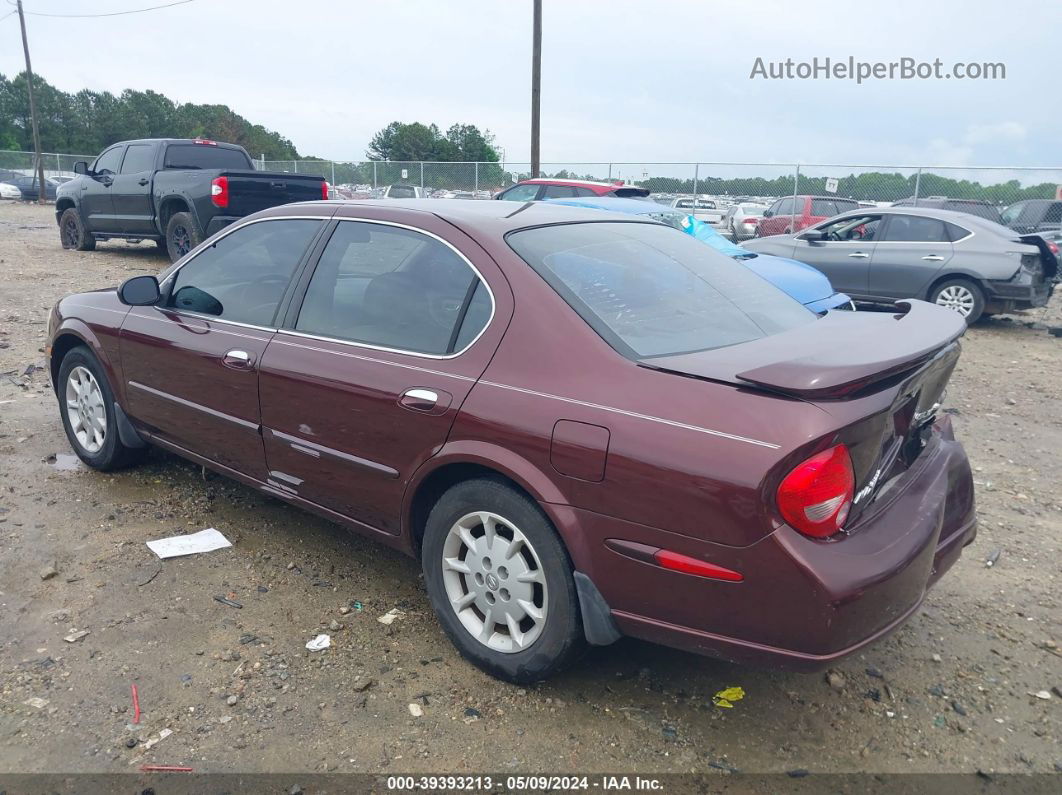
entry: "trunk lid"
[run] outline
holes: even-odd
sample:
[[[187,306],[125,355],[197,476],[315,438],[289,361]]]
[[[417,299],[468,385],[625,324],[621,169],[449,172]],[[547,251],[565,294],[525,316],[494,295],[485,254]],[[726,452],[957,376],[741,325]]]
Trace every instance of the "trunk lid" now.
[[[229,189],[229,203],[226,212],[238,216],[244,216],[275,206],[296,202],[321,200],[323,176],[271,172],[232,170],[224,170],[218,175],[228,177]]]
[[[811,454],[841,441],[848,447],[855,477],[855,499],[846,527],[857,527],[860,516],[878,496],[899,483],[923,450],[960,352],[957,340],[965,330],[965,323],[957,313],[922,301],[907,301],[897,304],[905,313],[833,312],[806,326],[730,348],[644,360],[638,365],[678,375],[726,383],[808,402],[830,415],[833,430],[793,451],[770,477],[770,493],[789,469]]]

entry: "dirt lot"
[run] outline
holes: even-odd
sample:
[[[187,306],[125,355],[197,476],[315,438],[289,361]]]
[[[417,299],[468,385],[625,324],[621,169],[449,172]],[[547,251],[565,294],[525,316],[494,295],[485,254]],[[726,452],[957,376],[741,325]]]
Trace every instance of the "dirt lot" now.
[[[593,652],[565,676],[524,690],[493,680],[462,661],[445,638],[426,603],[417,563],[260,494],[157,451],[138,469],[107,476],[87,470],[70,455],[47,378],[42,351],[47,310],[64,293],[104,286],[166,265],[152,244],[107,243],[91,254],[61,250],[51,208],[0,204],[0,735],[0,771],[127,771],[146,762],[195,766],[198,771],[557,771],[699,772],[754,771],[1062,771],[1062,549],[1062,409],[1062,340],[1049,336],[1041,323],[1062,323],[1062,295],[1045,311],[995,319],[972,328],[946,404],[977,471],[981,526],[979,537],[903,630],[835,668],[835,676],[784,674],[747,669],[629,640]],[[159,563],[144,541],[214,525],[234,543],[231,549]],[[739,685],[747,694],[729,710],[713,706],[712,694]],[[321,631],[332,635],[332,649],[311,655],[303,645]],[[396,606],[405,614],[388,627],[376,619]],[[132,726],[131,686],[139,693],[140,723]],[[242,602],[241,610],[215,601],[217,594]],[[76,629],[90,632],[72,644],[63,638]]]

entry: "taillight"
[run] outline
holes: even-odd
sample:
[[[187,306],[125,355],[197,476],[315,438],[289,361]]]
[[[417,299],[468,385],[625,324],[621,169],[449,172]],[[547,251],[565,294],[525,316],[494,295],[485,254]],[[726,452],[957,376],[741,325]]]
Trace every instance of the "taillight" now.
[[[747,217],[744,219],[744,223],[749,224],[757,224],[761,218],[755,217]]]
[[[777,489],[777,504],[782,517],[796,530],[811,537],[824,538],[840,532],[852,505],[855,481],[850,456],[845,445],[839,444],[802,462],[787,475]]]
[[[1047,241],[1048,247],[1052,254],[1058,256],[1060,252],[1059,246],[1055,244],[1055,243],[1051,241]]]
[[[327,182],[323,181],[321,184],[322,198],[324,200],[329,200],[329,187]]]
[[[223,176],[212,180],[211,187],[211,200],[215,206],[222,208],[228,207],[229,201],[229,191],[228,178]]]

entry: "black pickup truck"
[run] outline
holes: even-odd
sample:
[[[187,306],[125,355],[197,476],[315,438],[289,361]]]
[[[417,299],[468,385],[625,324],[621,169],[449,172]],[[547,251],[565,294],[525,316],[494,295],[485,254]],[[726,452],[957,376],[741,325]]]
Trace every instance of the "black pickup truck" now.
[[[173,262],[221,228],[246,215],[281,204],[328,198],[328,185],[321,176],[257,171],[247,151],[237,145],[198,139],[148,139],[118,142],[102,152],[90,166],[85,160],[74,164],[77,177],[58,188],[56,199],[56,216],[64,249],[93,250],[96,241],[114,238],[130,240],[154,240]]]

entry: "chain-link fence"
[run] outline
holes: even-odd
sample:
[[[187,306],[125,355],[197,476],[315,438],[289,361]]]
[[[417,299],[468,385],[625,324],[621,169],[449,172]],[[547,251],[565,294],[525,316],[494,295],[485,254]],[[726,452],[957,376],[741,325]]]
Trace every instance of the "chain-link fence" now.
[[[748,202],[768,205],[780,198],[797,195],[836,196],[879,207],[903,200],[954,199],[1002,210],[1019,200],[1056,198],[1062,188],[1062,168],[959,167],[736,163],[543,162],[540,176],[638,185],[649,190],[653,200],[682,207],[694,207],[714,221],[732,204]],[[260,170],[317,175],[331,183],[334,198],[368,198],[386,196],[407,196],[451,198],[487,198],[532,174],[529,162],[422,162],[302,160],[258,160],[254,164]],[[0,180],[15,174],[32,175],[35,160],[33,153],[0,151]],[[74,161],[92,161],[93,156],[46,153],[42,156],[46,177],[71,177]]]

